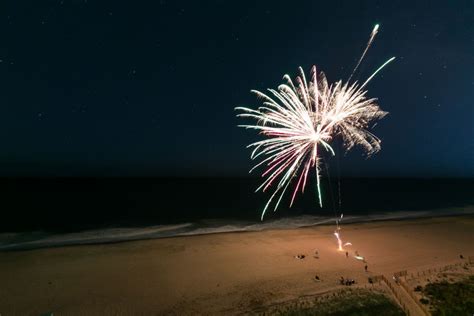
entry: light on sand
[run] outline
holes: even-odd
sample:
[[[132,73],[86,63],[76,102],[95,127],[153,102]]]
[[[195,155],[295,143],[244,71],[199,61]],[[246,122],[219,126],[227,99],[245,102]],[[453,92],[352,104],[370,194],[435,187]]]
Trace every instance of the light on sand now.
[[[348,242],[342,244],[342,240],[338,231],[340,230],[340,229],[339,225],[337,229],[334,233],[335,237],[336,236],[338,244],[338,249],[339,251],[343,251],[345,250],[344,247],[348,246],[352,246],[352,243]]]
[[[343,251],[344,249],[342,247],[342,240],[341,240],[338,232],[336,232],[338,231],[334,232],[335,237],[336,236],[338,243],[338,249],[339,251]]]

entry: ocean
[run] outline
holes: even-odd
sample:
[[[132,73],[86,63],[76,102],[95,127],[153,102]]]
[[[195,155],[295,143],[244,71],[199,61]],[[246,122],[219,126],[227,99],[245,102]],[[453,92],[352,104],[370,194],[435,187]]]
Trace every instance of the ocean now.
[[[343,223],[469,214],[474,214],[474,179],[417,179],[395,178],[347,178],[331,181],[323,178],[323,208],[319,207],[314,183],[309,183],[304,194],[298,196],[292,208],[288,208],[289,199],[284,199],[276,212],[269,210],[264,222],[260,221],[260,214],[271,192],[254,192],[261,180],[257,178],[10,178],[2,178],[0,182],[2,216],[0,224],[0,250],[29,249],[67,245],[99,243],[224,232],[255,231],[270,229],[285,229],[308,226],[334,224],[335,217],[344,214]]]

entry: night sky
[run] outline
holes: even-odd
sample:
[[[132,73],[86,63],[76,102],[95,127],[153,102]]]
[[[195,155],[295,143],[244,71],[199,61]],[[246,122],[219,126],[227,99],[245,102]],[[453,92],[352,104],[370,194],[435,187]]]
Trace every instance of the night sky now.
[[[252,165],[246,145],[258,139],[255,132],[237,128],[236,106],[256,107],[259,103],[249,90],[276,88],[285,72],[294,75],[301,64],[307,71],[314,64],[324,71],[331,82],[348,78],[363,49],[375,24],[380,23],[380,30],[357,77],[362,80],[392,55],[398,58],[368,85],[369,96],[378,98],[381,108],[391,113],[374,127],[374,133],[382,139],[382,150],[368,160],[356,149],[340,159],[343,176],[474,177],[474,119],[474,1],[254,1],[143,1],[46,0],[41,1],[3,1],[0,5],[0,72],[1,92],[0,121],[0,176],[245,176]]]

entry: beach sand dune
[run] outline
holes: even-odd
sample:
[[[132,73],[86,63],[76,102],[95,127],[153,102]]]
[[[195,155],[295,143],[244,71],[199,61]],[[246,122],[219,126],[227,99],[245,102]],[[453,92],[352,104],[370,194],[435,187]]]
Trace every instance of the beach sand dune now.
[[[68,247],[0,253],[0,315],[37,315],[53,311],[55,315],[168,314],[233,314],[249,312],[256,308],[340,288],[339,281],[341,276],[355,279],[359,284],[367,283],[367,276],[383,274],[389,276],[402,269],[412,272],[458,262],[460,254],[474,255],[474,216],[364,223],[345,225],[341,232],[344,242],[351,242],[354,246],[348,246],[349,257],[337,250],[333,226],[321,226],[288,230],[275,230],[258,232],[228,233],[159,239],[110,244]],[[354,258],[355,250],[367,260],[368,272],[364,270],[365,263]],[[306,254],[303,260],[294,258],[299,254]],[[320,258],[313,258],[317,249]],[[313,280],[317,274],[321,282]]]

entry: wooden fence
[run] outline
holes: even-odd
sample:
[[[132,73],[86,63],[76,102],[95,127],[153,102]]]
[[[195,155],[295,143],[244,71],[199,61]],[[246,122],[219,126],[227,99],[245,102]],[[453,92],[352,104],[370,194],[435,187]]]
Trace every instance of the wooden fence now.
[[[408,272],[407,274],[407,270],[402,270],[404,271],[401,271],[394,273],[394,276],[397,277],[403,277],[407,276]]]
[[[405,313],[409,316],[410,314],[409,308],[406,306],[399,292],[394,288],[392,283],[383,275],[380,275],[381,279],[389,288],[395,297],[399,304],[402,308]]]
[[[407,284],[406,284],[402,281],[399,282],[399,283],[408,294],[415,302],[421,309],[424,313],[424,314],[428,316],[431,315],[427,307],[421,303],[414,292],[410,289],[409,289]]]
[[[373,281],[371,282],[373,283],[379,283],[382,279],[383,281],[383,275],[375,275],[377,276],[372,276],[368,278]],[[370,284],[370,281],[369,282]]]
[[[453,264],[452,264],[437,268],[432,268],[425,270],[410,273],[410,278],[413,279],[419,277],[426,276],[430,276],[435,273],[446,272],[453,269],[460,267],[461,267],[466,264],[466,263],[470,265],[474,264],[474,257],[470,257],[469,258],[468,262],[460,262]],[[472,262],[471,263],[471,258],[472,258]]]
[[[426,276],[430,276],[435,273],[446,272],[456,268],[461,267],[467,263],[470,265],[474,264],[474,256],[469,256],[467,261],[458,262],[454,264],[447,265],[442,267],[429,269],[410,274],[411,278],[413,279],[416,277]],[[400,279],[400,284],[409,295],[422,310],[426,315],[431,315],[427,306],[421,303],[416,295],[413,290],[409,288],[407,284]],[[400,276],[402,275],[393,274],[396,276]],[[409,276],[406,273],[405,276]],[[405,272],[404,270],[400,272]]]

